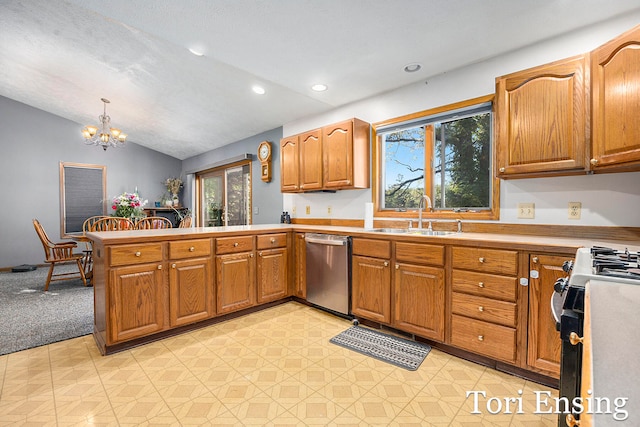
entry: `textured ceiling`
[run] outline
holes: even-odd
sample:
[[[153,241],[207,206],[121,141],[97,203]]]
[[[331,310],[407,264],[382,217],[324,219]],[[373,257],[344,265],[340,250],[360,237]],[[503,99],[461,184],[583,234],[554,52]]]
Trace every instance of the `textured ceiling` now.
[[[180,159],[184,159],[308,116],[415,82],[640,8],[637,2],[625,0],[486,0],[482,1],[460,0],[153,0],[0,0],[0,94],[82,124],[95,124],[102,111],[102,96],[111,100],[107,110],[114,124],[130,134],[128,140]],[[404,64],[420,61],[423,70],[410,74],[402,71]],[[329,90],[319,94],[309,88],[318,81],[329,85]],[[255,83],[263,86],[267,93],[259,97],[250,90]],[[205,54],[201,57],[193,56],[186,48],[196,48]]]

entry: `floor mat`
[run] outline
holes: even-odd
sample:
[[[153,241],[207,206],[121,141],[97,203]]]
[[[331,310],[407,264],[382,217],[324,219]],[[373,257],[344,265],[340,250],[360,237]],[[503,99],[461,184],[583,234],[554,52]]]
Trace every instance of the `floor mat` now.
[[[330,339],[331,343],[350,349],[365,355],[370,356],[408,370],[415,371],[426,357],[431,350],[430,346],[365,328],[360,326],[354,326]]]

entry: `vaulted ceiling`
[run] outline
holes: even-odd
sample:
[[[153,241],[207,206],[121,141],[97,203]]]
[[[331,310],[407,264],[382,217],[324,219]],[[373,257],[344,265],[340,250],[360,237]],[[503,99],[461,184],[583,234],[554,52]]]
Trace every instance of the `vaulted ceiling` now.
[[[184,159],[318,113],[412,83],[626,13],[640,8],[637,2],[622,0],[483,0],[139,0],[1,0],[0,5],[0,94],[82,124],[96,124],[104,106],[99,98],[109,98],[107,110],[114,124],[129,133],[128,140],[180,159]],[[413,74],[403,71],[404,65],[419,62],[423,67]],[[325,83],[329,90],[314,93],[312,84]],[[263,96],[251,91],[255,84],[265,88]],[[188,48],[204,54],[196,57]]]

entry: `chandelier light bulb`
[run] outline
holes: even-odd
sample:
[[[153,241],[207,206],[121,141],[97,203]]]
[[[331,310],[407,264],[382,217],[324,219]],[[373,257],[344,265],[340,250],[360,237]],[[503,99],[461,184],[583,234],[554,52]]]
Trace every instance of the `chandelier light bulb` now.
[[[123,146],[127,136],[120,129],[116,128],[110,127],[110,118],[106,112],[106,104],[111,102],[108,99],[102,98],[101,99],[104,104],[104,109],[103,114],[99,116],[100,127],[90,125],[85,127],[81,132],[85,140],[85,144],[101,146],[105,152],[108,147],[114,147]]]

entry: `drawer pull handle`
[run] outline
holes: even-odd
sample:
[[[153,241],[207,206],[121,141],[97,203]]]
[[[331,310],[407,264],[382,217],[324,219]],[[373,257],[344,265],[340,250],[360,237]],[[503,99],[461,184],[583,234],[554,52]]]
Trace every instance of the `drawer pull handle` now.
[[[174,262],[171,267],[174,269],[176,268],[176,264]]]
[[[598,159],[593,158],[593,159],[590,160],[590,163],[595,166],[598,165],[599,162]]]
[[[387,261],[385,261],[383,265],[386,267],[389,265]]]
[[[569,338],[570,343],[575,346],[576,345],[579,343],[583,343],[584,338],[583,337],[579,337],[577,333],[573,332],[571,332]]]
[[[276,241],[275,238],[271,238],[270,241],[273,245]]]
[[[398,264],[397,265],[396,263],[395,268],[397,271],[400,267],[400,265]]]
[[[533,257],[532,260],[532,262],[536,264],[538,263],[539,259],[538,257]]]
[[[480,263],[484,263],[485,262],[485,258],[484,257],[480,257],[479,260]]]
[[[162,270],[162,265],[158,265],[157,269],[160,270]]]
[[[259,252],[258,254],[261,258],[262,256],[262,252]]]
[[[141,256],[141,252],[137,251],[135,254],[136,257],[140,257]]]
[[[500,167],[499,170],[501,173],[504,173],[506,169],[504,167]]]
[[[571,427],[578,426],[582,425],[581,424],[579,419],[578,421],[572,413],[570,413],[566,415],[566,424]]]
[[[233,246],[236,247],[239,245],[238,242],[234,242]]]
[[[251,252],[249,255],[250,258],[253,258],[254,256],[253,252],[252,254]]]
[[[484,337],[483,335],[479,335],[478,338],[479,341],[484,341]]]
[[[193,246],[189,248],[189,252],[194,252],[195,250],[195,246],[194,248]]]
[[[484,312],[484,308],[483,306],[479,306],[478,308],[479,312]]]
[[[484,282],[479,282],[478,285],[480,288],[484,288],[485,287]]]

